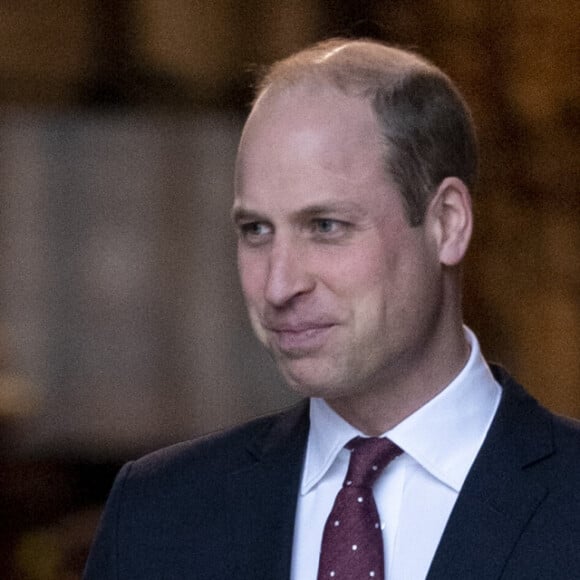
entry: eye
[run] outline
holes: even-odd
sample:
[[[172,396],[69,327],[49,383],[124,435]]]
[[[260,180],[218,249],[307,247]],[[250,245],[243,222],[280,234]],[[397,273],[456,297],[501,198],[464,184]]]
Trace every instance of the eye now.
[[[339,223],[335,220],[330,219],[326,218],[323,218],[315,220],[316,231],[323,233],[331,233],[338,227]]]
[[[269,232],[269,228],[264,223],[258,222],[252,222],[250,223],[244,224],[241,226],[241,230],[244,234],[249,235],[262,235]]]
[[[343,221],[329,218],[317,218],[313,220],[311,225],[313,233],[321,237],[328,238],[338,237],[346,233],[349,224]]]
[[[272,226],[264,222],[259,222],[250,222],[239,224],[239,234],[242,239],[250,243],[255,244],[263,242],[272,232]]]

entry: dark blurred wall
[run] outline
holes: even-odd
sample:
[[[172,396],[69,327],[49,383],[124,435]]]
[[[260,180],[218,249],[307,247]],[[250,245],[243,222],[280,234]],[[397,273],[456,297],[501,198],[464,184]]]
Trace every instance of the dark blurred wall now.
[[[544,402],[557,411],[580,416],[580,198],[578,188],[578,3],[555,0],[549,4],[531,0],[11,0],[0,3],[0,117],[3,124],[0,156],[3,214],[2,255],[12,266],[3,268],[4,341],[14,357],[6,363],[11,378],[18,374],[50,393],[41,409],[47,423],[36,424],[36,438],[57,427],[61,419],[52,415],[77,404],[86,416],[97,409],[93,425],[76,425],[73,414],[62,423],[67,427],[57,444],[75,448],[74,437],[99,438],[99,415],[118,425],[119,439],[131,449],[143,432],[131,423],[130,409],[155,409],[146,447],[227,423],[287,402],[284,395],[265,395],[272,373],[245,330],[231,332],[231,325],[208,319],[206,331],[192,312],[211,312],[200,306],[200,297],[212,296],[216,316],[226,316],[236,329],[244,326],[227,221],[234,148],[252,91],[249,89],[256,68],[321,38],[339,34],[373,36],[414,48],[431,58],[456,80],[470,103],[480,130],[483,169],[477,195],[477,230],[467,269],[465,316],[479,334],[490,358],[503,362]],[[212,366],[223,352],[235,358],[228,372],[222,369],[223,390],[211,394]],[[220,230],[219,251],[210,239],[200,238],[196,216],[206,216]],[[103,293],[130,283],[138,284],[117,312]],[[89,299],[87,281],[107,275],[108,289],[90,286],[100,296]],[[122,261],[143,259],[142,270],[129,280]],[[92,375],[78,372],[79,361],[92,352]],[[48,257],[57,286],[42,286]],[[204,332],[222,333],[198,352]],[[120,340],[114,324],[126,322]],[[240,352],[235,353],[234,340],[243,341]],[[111,324],[99,336],[104,319]],[[230,305],[219,310],[218,298]]]
[[[580,417],[580,195],[578,188],[580,5],[570,0],[272,0],[3,0],[0,4],[0,556],[1,578],[25,580],[78,580],[100,509],[120,462],[160,445],[236,422],[290,402],[273,367],[250,333],[236,279],[234,240],[228,221],[235,150],[256,69],[319,39],[337,35],[368,35],[413,48],[431,58],[454,78],[471,104],[479,130],[482,154],[481,180],[476,196],[477,228],[465,275],[467,322],[478,332],[488,357],[506,364],[545,404],[560,412]]]

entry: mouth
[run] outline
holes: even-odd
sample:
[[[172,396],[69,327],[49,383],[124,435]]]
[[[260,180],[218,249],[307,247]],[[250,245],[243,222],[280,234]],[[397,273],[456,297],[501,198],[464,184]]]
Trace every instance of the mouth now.
[[[311,354],[322,348],[328,339],[328,336],[336,324],[326,323],[307,323],[298,325],[288,325],[272,326],[266,327],[269,333],[275,349],[286,355],[295,357]]]

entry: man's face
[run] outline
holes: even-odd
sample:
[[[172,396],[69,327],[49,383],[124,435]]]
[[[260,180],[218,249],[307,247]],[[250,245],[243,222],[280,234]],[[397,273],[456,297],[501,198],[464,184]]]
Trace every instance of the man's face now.
[[[237,165],[234,217],[239,234],[238,259],[241,282],[251,322],[260,341],[269,349],[288,383],[302,394],[327,398],[357,396],[364,392],[384,388],[428,355],[428,346],[438,322],[441,298],[440,267],[436,251],[424,227],[409,227],[402,199],[384,175],[384,148],[370,104],[330,88],[311,91],[294,87],[282,95],[268,96],[259,103],[247,123],[241,143]]]

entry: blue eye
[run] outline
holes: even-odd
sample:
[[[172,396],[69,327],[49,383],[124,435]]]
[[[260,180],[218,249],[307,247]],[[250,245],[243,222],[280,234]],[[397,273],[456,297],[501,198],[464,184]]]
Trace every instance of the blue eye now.
[[[241,232],[245,235],[260,236],[270,232],[269,228],[266,224],[259,222],[250,222],[252,223],[243,224],[241,227]]]
[[[333,233],[338,227],[340,223],[335,220],[324,218],[316,220],[316,227],[319,232],[324,233]]]
[[[347,234],[350,226],[352,225],[347,222],[330,218],[317,218],[312,221],[311,226],[313,234],[317,235],[323,238],[331,238],[340,237]]]
[[[273,231],[272,226],[267,223],[255,221],[257,222],[253,222],[243,223],[239,225],[239,234],[240,238],[249,244],[254,245],[260,244],[270,237]]]
[[[330,218],[321,217],[312,219],[309,224],[310,234],[314,240],[331,243],[345,241],[348,236],[352,233],[353,228],[353,224],[346,221]]]

